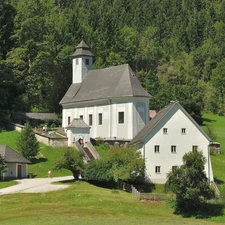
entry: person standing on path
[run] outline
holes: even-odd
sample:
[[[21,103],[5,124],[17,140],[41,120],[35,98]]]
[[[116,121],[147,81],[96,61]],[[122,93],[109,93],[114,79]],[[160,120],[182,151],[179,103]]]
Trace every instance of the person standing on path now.
[[[49,170],[48,173],[48,177],[51,177],[51,170]]]

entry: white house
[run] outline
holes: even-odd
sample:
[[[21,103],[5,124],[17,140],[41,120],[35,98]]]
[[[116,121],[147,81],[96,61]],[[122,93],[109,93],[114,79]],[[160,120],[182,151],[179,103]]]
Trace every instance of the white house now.
[[[132,145],[136,145],[138,151],[140,151],[145,159],[146,165],[146,178],[149,182],[158,183],[165,183],[167,178],[167,173],[175,167],[183,164],[182,159],[183,155],[195,149],[202,151],[207,160],[205,167],[205,171],[207,176],[210,181],[213,181],[213,175],[209,151],[209,147],[212,140],[208,136],[195,121],[177,101],[170,104],[157,113],[155,117],[138,133],[130,143]]]
[[[152,96],[144,90],[134,73],[128,64],[101,69],[92,70],[93,55],[86,44],[82,41],[77,47],[72,59],[73,75],[72,83],[65,95],[60,102],[62,106],[62,127],[66,129],[74,119],[82,119],[90,128],[90,137],[95,138],[101,138],[107,140],[122,140],[129,141],[146,125],[149,120],[149,100]],[[76,139],[75,134],[72,138],[70,133],[70,140]]]
[[[0,155],[4,158],[6,162],[7,170],[6,172],[2,174],[4,180],[5,179],[17,179],[26,178],[28,174],[28,164],[31,163],[31,162],[15,151],[6,145],[0,145]]]

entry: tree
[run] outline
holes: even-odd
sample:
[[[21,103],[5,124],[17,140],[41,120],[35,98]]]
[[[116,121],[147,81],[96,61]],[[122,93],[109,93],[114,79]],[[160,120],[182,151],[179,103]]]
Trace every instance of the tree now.
[[[90,164],[86,166],[84,173],[84,177],[86,180],[105,181],[113,181],[117,182],[118,180],[127,181],[141,181],[144,179],[145,171],[145,164],[144,160],[139,152],[132,148],[111,148],[107,153],[105,157],[96,161],[91,162]]]
[[[56,170],[67,169],[71,171],[73,175],[75,180],[77,180],[79,179],[79,175],[82,174],[84,167],[83,156],[83,152],[79,151],[74,148],[70,147],[66,147],[64,148],[63,149],[62,154],[55,163],[54,162],[53,169]]]
[[[0,181],[2,178],[2,173],[6,172],[7,170],[7,169],[6,165],[5,160],[1,155],[0,153]]]
[[[30,122],[26,122],[24,127],[20,134],[20,135],[17,140],[17,148],[20,153],[26,158],[28,159],[28,160],[37,155],[37,154],[39,150],[39,145],[37,140],[35,136],[35,134],[32,128],[29,123]]]
[[[165,185],[166,191],[171,190],[176,194],[176,210],[179,212],[192,213],[199,209],[199,207],[204,198],[208,197],[211,192],[210,189],[209,182],[204,171],[204,166],[206,162],[206,158],[203,156],[202,152],[196,151],[191,152],[187,153],[183,156],[183,165],[179,167],[176,167],[173,171],[169,172],[167,177],[168,179]]]

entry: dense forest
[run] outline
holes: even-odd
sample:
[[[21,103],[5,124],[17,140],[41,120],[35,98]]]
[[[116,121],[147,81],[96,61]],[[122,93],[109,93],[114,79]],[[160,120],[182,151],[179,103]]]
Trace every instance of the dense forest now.
[[[142,84],[153,97],[150,104],[151,109],[159,109],[166,105],[171,100],[179,100],[186,110],[200,122],[201,112],[208,111],[221,115],[225,115],[225,0],[134,0],[130,1],[124,0],[0,0],[0,110],[1,116],[13,111],[52,112],[61,113],[59,102],[71,83],[71,57],[77,44],[83,39],[90,47],[95,56],[94,63],[94,68],[101,68],[125,63],[129,64]]]

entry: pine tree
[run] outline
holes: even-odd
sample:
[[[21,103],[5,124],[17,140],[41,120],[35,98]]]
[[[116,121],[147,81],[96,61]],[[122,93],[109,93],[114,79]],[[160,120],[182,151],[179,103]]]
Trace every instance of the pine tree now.
[[[31,159],[33,157],[38,153],[39,145],[37,140],[35,136],[35,134],[32,128],[29,123],[30,122],[26,122],[24,128],[21,132],[19,137],[17,141],[17,148],[20,153],[27,159]]]

